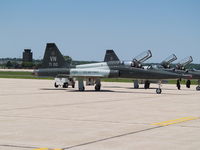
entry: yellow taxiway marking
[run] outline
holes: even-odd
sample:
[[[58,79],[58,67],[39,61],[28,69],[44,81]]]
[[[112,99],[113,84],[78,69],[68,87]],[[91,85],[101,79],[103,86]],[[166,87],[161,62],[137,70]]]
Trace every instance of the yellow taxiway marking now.
[[[191,117],[185,117],[177,119],[166,121],[161,122],[157,123],[150,124],[152,125],[165,126],[173,124],[175,124],[187,121],[198,119],[200,119],[199,117],[195,117],[189,116]]]
[[[38,148],[36,149],[32,149],[35,150],[63,150],[61,149],[56,149],[44,148]]]

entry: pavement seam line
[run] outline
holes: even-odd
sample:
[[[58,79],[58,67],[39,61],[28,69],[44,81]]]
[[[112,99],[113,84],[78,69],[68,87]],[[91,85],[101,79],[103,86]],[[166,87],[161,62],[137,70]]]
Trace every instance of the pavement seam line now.
[[[163,126],[158,126],[154,127],[145,129],[132,132],[122,134],[114,136],[101,139],[88,142],[87,142],[80,144],[75,145],[62,148],[62,150],[70,149],[83,146],[96,143],[101,142],[112,139],[119,138],[121,137],[130,135],[139,133],[151,130],[158,128],[160,128]]]

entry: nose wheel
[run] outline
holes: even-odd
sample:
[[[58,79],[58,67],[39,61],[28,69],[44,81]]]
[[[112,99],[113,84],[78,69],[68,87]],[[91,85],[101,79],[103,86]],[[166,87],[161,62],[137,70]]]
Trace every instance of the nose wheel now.
[[[200,91],[200,80],[198,80],[198,86],[196,88],[197,91]]]
[[[162,92],[161,85],[161,81],[159,81],[158,84],[158,88],[156,89],[156,93],[159,94],[163,93]]]
[[[156,91],[157,94],[161,94],[162,93],[162,89],[161,88],[157,88]]]

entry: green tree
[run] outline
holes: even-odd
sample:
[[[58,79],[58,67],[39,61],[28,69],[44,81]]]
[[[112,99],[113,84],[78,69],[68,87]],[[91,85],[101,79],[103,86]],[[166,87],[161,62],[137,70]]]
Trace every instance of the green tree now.
[[[22,68],[27,68],[32,69],[34,65],[34,63],[32,62],[23,62],[22,64]]]
[[[65,60],[68,64],[71,64],[72,60],[73,59],[69,56],[63,56]]]
[[[11,61],[9,61],[6,63],[6,67],[9,69],[13,66]]]

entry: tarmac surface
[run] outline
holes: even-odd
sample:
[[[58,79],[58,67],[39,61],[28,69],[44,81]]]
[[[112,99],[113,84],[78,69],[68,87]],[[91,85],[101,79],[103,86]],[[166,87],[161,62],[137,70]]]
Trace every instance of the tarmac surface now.
[[[187,90],[183,84],[182,90],[177,90],[175,85],[162,85],[163,94],[156,94],[154,88],[148,90],[142,89],[132,89],[133,83],[111,83],[107,82],[102,83],[102,91],[96,93],[93,86],[87,87],[85,92],[80,92],[73,88],[64,89],[60,88],[56,89],[53,86],[53,81],[49,80],[13,79],[0,79],[0,150],[85,150],[178,150],[200,150],[200,91],[196,91],[194,86]],[[153,87],[158,87],[154,83]]]

